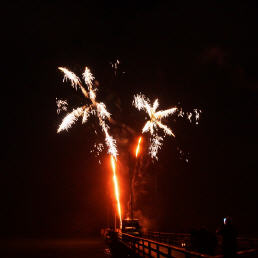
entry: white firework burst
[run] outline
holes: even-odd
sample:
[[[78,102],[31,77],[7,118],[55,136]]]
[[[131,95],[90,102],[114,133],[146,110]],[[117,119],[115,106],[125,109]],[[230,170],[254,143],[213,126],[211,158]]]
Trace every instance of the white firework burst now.
[[[87,85],[88,91],[83,86],[79,78],[74,73],[63,67],[57,68],[64,73],[64,81],[68,79],[71,81],[72,86],[76,89],[79,87],[85,97],[90,100],[92,104],[88,105],[85,105],[74,110],[70,113],[66,115],[59,127],[57,131],[58,133],[64,130],[68,130],[78,119],[81,115],[82,119],[82,123],[86,123],[88,119],[91,114],[96,116],[99,120],[99,124],[101,127],[105,135],[105,141],[108,148],[108,152],[116,158],[117,154],[116,143],[115,139],[109,134],[109,128],[105,120],[110,119],[111,115],[107,110],[105,104],[102,102],[98,103],[96,100],[96,90],[93,86],[94,77],[90,71],[90,70],[87,66],[82,76],[86,85]]]
[[[154,157],[157,158],[157,153],[160,148],[161,148],[163,139],[162,137],[158,135],[158,129],[162,129],[165,135],[175,136],[173,132],[169,127],[162,123],[162,119],[169,116],[173,114],[177,111],[176,107],[171,108],[166,110],[158,111],[157,110],[159,103],[158,98],[154,101],[153,105],[150,104],[150,100],[144,95],[142,94],[138,94],[134,96],[133,105],[139,110],[143,110],[148,114],[149,118],[149,119],[144,126],[142,130],[142,134],[149,131],[152,137],[150,146],[149,151],[152,158]]]
[[[142,130],[143,133],[150,131],[151,135],[152,134],[156,131],[157,131],[158,127],[164,131],[164,133],[170,135],[175,136],[171,129],[169,128],[161,122],[162,118],[164,118],[175,113],[178,109],[175,107],[166,110],[160,111],[156,111],[159,105],[158,99],[155,100],[152,106],[151,107],[150,100],[147,98],[142,94],[139,94],[134,96],[133,105],[139,110],[145,110],[148,114],[150,119],[147,121]]]

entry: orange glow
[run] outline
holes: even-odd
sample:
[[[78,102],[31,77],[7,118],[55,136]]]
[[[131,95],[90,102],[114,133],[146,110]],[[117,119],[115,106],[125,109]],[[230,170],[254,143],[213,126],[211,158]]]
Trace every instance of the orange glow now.
[[[119,195],[119,191],[118,182],[116,174],[116,165],[115,160],[113,156],[111,156],[111,162],[113,173],[113,178],[115,190],[115,196],[117,204],[117,208],[120,221],[120,228],[122,228],[122,220],[121,209]]]
[[[136,150],[136,159],[140,150],[140,145],[142,138],[141,136],[138,141],[138,144]]]

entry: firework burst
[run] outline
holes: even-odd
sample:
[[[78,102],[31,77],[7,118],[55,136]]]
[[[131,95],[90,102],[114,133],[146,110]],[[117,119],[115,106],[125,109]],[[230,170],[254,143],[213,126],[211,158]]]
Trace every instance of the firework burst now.
[[[158,134],[158,130],[161,128],[165,135],[176,136],[173,132],[169,127],[162,123],[162,119],[169,116],[173,114],[177,111],[177,108],[175,107],[165,110],[160,111],[156,111],[159,106],[159,102],[157,98],[151,106],[150,101],[145,95],[141,94],[138,94],[134,96],[133,105],[134,106],[139,110],[143,110],[148,114],[149,118],[149,119],[144,126],[142,130],[142,133],[150,132],[151,136],[151,144],[149,148],[149,152],[152,158],[154,158],[158,159],[157,157],[157,153],[160,148],[161,148],[163,139],[164,138],[159,135]]]
[[[57,68],[64,73],[64,77],[63,81],[70,80],[72,87],[76,89],[80,88],[85,98],[91,101],[91,105],[85,105],[74,110],[70,113],[66,115],[59,126],[57,131],[58,133],[64,130],[68,130],[81,116],[82,118],[82,123],[86,123],[90,115],[94,115],[98,118],[100,127],[104,133],[105,137],[105,141],[108,148],[108,153],[110,153],[113,157],[117,157],[116,141],[109,133],[109,127],[106,122],[110,118],[111,114],[107,110],[105,104],[102,102],[96,102],[96,93],[97,89],[94,86],[93,82],[95,78],[88,67],[86,67],[84,72],[82,76],[87,87],[87,91],[78,76],[64,67]]]

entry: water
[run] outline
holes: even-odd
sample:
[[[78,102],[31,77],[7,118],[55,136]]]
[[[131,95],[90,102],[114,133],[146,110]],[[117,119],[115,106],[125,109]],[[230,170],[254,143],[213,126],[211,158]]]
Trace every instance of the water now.
[[[95,238],[75,239],[16,239],[0,240],[0,258],[22,258],[24,257],[29,258],[42,258],[40,257],[49,258],[88,258],[104,258],[111,257],[110,251],[102,238],[93,237]]]

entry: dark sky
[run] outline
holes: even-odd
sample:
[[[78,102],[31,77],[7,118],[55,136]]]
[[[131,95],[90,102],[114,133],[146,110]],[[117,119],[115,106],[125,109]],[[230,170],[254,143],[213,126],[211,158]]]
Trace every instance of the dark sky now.
[[[66,133],[57,136],[56,129],[62,118],[56,114],[56,97],[68,99],[70,109],[83,103],[80,93],[75,91],[67,84],[62,84],[62,76],[56,67],[65,66],[80,75],[86,65],[90,67],[100,84],[98,99],[104,101],[118,124],[111,129],[117,139],[123,133],[119,125],[124,123],[139,133],[144,121],[144,115],[133,109],[131,105],[133,94],[143,92],[153,100],[159,96],[162,108],[180,104],[186,112],[197,108],[203,110],[199,127],[179,119],[175,122],[172,118],[166,121],[175,131],[176,139],[166,138],[163,148],[159,154],[159,161],[149,165],[144,172],[148,185],[143,193],[139,192],[138,210],[149,221],[153,229],[174,232],[187,232],[195,227],[205,226],[214,231],[224,216],[231,215],[240,233],[258,234],[257,143],[257,100],[258,78],[257,10],[254,1],[234,5],[207,3],[203,5],[180,3],[123,3],[90,4],[86,1],[75,3],[64,1],[37,1],[30,5],[26,1],[12,2],[2,8],[1,34],[4,45],[1,49],[1,62],[5,67],[2,71],[2,137],[1,202],[0,221],[1,235],[47,235],[84,234],[95,231],[105,224],[110,214],[110,172],[106,154],[101,155],[102,166],[98,165],[98,160],[90,151],[95,141],[102,141],[101,133],[97,137],[93,132],[97,126],[95,119],[84,126],[78,124]],[[118,59],[121,63],[116,77],[113,72],[110,63]],[[119,145],[122,159],[129,151],[129,147]],[[188,163],[181,159],[178,147],[190,158]],[[126,190],[126,173],[121,172],[121,179]],[[125,201],[127,193],[124,189],[122,196]]]

